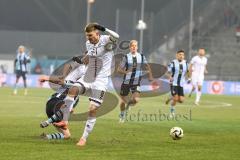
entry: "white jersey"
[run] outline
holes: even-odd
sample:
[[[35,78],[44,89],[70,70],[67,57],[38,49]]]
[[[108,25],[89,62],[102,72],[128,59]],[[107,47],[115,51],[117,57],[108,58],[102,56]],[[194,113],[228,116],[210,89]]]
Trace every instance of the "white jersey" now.
[[[206,68],[207,62],[207,58],[205,57],[201,57],[197,55],[198,56],[194,56],[191,61],[190,63],[192,64],[192,68],[193,72],[192,75],[195,76],[204,76],[205,66]]]
[[[100,78],[109,77],[114,70],[114,63],[112,63],[113,57],[113,51],[111,50],[106,50],[106,45],[109,44],[110,38],[108,35],[100,35],[100,38],[98,43],[96,44],[91,44],[88,40],[86,43],[86,47],[88,52],[87,54],[89,57],[89,61],[85,76],[87,77],[96,78]]]
[[[70,72],[65,79],[66,80],[75,82],[79,79],[85,74],[86,70],[86,65],[80,64],[79,64],[76,62],[75,62],[71,64],[71,67],[74,68],[73,71]]]
[[[65,85],[61,86],[56,92],[57,93],[62,93],[68,88],[70,88],[68,87],[74,84],[74,83],[82,77],[83,77],[86,71],[86,66],[82,64],[79,64],[75,62],[71,64],[71,67],[74,68],[73,71],[72,71],[66,76],[65,81]]]

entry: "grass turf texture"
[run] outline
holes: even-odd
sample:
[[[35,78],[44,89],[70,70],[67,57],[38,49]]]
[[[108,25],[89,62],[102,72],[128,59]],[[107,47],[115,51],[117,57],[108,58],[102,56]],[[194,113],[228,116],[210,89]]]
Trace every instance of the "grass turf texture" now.
[[[70,122],[70,128],[72,135],[71,140],[57,140],[49,141],[40,139],[39,136],[42,132],[49,133],[56,132],[52,126],[42,130],[39,126],[40,121],[46,119],[45,110],[45,102],[52,91],[47,89],[29,89],[29,96],[23,96],[23,90],[19,90],[19,94],[13,97],[11,88],[0,88],[0,151],[0,160],[31,160],[67,160],[65,159],[77,160],[81,159],[85,160],[96,159],[100,160],[113,159],[162,159],[166,160],[171,159],[195,160],[202,159],[239,159],[240,155],[239,149],[240,139],[240,126],[239,128],[240,116],[239,97],[235,96],[218,96],[202,95],[202,105],[194,108],[193,104],[194,98],[186,98],[185,103],[175,109],[181,115],[186,115],[187,118],[182,118],[178,121],[171,121],[160,119],[150,118],[150,114],[155,114],[159,117],[158,112],[164,113],[168,113],[169,107],[164,104],[165,96],[161,96],[149,98],[143,98],[138,105],[129,112],[129,116],[136,115],[131,119],[129,118],[127,123],[119,124],[118,121],[119,108],[118,107],[110,113],[98,118],[93,132],[89,137],[87,146],[83,148],[79,148],[75,146],[84,129],[85,122],[74,121]],[[177,141],[172,140],[169,136],[169,131],[173,126],[178,126],[184,129],[184,139]],[[87,98],[83,97],[77,107],[76,112],[86,111],[88,104]],[[139,112],[141,113],[139,120],[136,117]],[[190,113],[191,108],[191,119],[188,117]]]

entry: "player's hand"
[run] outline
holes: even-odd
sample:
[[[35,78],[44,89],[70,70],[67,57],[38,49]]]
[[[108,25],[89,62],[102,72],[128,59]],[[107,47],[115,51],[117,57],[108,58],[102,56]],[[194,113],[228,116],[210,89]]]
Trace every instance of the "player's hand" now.
[[[75,56],[71,59],[74,61],[80,64],[82,64],[82,61],[80,57],[75,57]]]
[[[152,90],[156,90],[159,89],[161,84],[159,84],[161,83],[156,80],[152,80],[150,83],[150,84],[152,88]]]
[[[132,72],[133,68],[134,67],[130,67],[126,72],[125,70],[126,73],[124,74],[127,74],[131,72]]]
[[[150,83],[151,82],[154,82],[155,81],[154,78],[153,79],[152,77],[148,79]]]
[[[203,73],[208,74],[208,71],[206,70],[203,71],[205,72]]]
[[[39,78],[39,82],[43,83],[44,82],[48,81],[49,79],[50,78],[44,76]]]
[[[81,60],[83,64],[87,65],[89,62],[89,56],[87,55],[85,55]]]
[[[106,28],[98,24],[94,26],[96,27],[95,28],[99,30],[104,32],[106,29]]]
[[[173,81],[173,77],[170,77],[169,80],[170,83],[174,82]]]
[[[44,82],[47,80],[43,79],[39,79],[39,82],[43,83]]]

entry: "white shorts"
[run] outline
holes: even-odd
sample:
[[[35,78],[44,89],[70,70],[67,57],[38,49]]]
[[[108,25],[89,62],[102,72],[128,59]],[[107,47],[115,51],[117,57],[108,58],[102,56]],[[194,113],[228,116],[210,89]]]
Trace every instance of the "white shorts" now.
[[[107,89],[108,81],[108,77],[98,78],[97,78],[93,81],[88,80],[87,77],[84,76],[80,78],[76,83],[84,86],[85,89],[83,94],[89,96],[90,103],[91,103],[98,107],[102,104],[105,93]]]
[[[192,78],[192,85],[195,86],[202,86],[203,85],[204,77],[205,76],[199,76],[193,75]]]

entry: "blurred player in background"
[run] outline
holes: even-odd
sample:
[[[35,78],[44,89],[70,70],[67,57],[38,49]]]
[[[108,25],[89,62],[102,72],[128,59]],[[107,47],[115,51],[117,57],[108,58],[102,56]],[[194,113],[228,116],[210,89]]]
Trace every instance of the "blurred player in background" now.
[[[182,103],[183,103],[184,99],[184,91],[183,87],[186,78],[189,78],[188,64],[184,58],[185,54],[183,50],[179,50],[176,54],[176,59],[173,60],[168,66],[168,70],[167,75],[169,79],[170,83],[172,83],[171,92],[172,97],[170,101],[170,117],[175,117],[175,106],[177,102]]]
[[[21,46],[18,47],[17,54],[16,58],[14,62],[14,68],[16,75],[16,80],[14,88],[14,90],[13,94],[16,95],[17,93],[17,85],[19,81],[20,76],[21,77],[23,78],[24,86],[25,90],[24,91],[24,95],[27,95],[27,82],[26,78],[27,70],[28,70],[27,68],[27,64],[30,63],[30,57],[24,52],[26,51],[25,47],[21,45]]]
[[[152,71],[150,66],[147,62],[145,56],[137,51],[138,49],[138,42],[135,40],[131,40],[129,46],[130,51],[128,54],[124,56],[118,68],[118,72],[124,75],[123,80],[121,87],[120,96],[121,99],[120,104],[120,111],[121,111],[119,116],[120,118],[119,122],[123,123],[124,122],[127,115],[128,109],[130,105],[134,105],[138,103],[140,98],[140,86],[142,74],[142,70],[144,66],[149,76],[149,81],[153,81]],[[128,102],[128,97],[130,90],[132,94],[130,99]]]
[[[200,98],[202,93],[202,87],[204,79],[204,74],[208,73],[207,69],[206,68],[207,62],[207,58],[205,56],[205,49],[201,48],[198,51],[198,55],[194,56],[191,61],[190,64],[189,71],[191,72],[192,88],[191,93],[189,95],[190,98],[191,96],[195,89],[196,89],[196,94],[195,105],[199,105]]]

